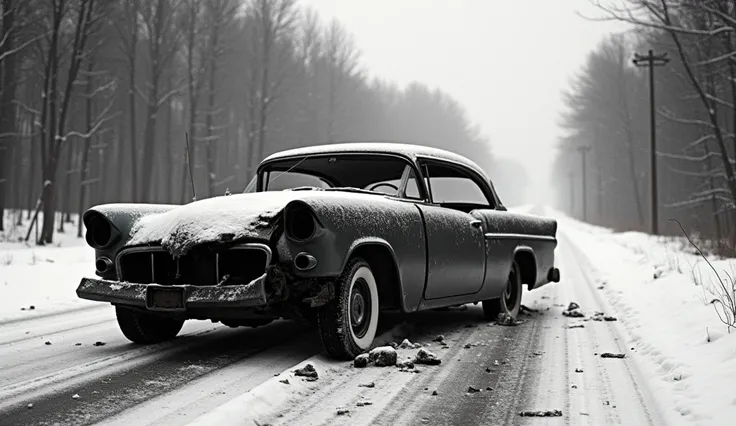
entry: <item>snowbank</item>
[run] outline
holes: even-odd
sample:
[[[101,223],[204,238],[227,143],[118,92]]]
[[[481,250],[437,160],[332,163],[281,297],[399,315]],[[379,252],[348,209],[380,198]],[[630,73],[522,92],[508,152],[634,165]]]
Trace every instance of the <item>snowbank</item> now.
[[[25,225],[11,230],[9,214],[6,218],[8,229],[0,239],[0,323],[10,321],[44,315],[81,307],[100,305],[93,302],[79,299],[75,292],[82,276],[94,276],[94,251],[86,245],[83,238],[76,238],[76,224],[68,224],[66,233],[57,233],[54,237],[54,244],[46,246],[37,246],[32,241],[28,243],[18,242],[18,238],[25,235]]]
[[[619,320],[631,338],[630,342],[635,351],[634,359],[648,379],[648,383],[660,406],[677,412],[671,418],[674,422],[689,424],[731,424],[736,414],[736,398],[731,391],[736,380],[736,331],[728,332],[727,328],[719,319],[711,302],[716,296],[719,283],[712,269],[679,240],[662,238],[635,232],[619,233],[575,221],[556,213],[550,212],[559,220],[562,241],[572,243],[581,261],[589,263],[583,266],[597,282],[597,291],[617,310]],[[712,263],[724,279],[729,274],[735,278],[736,259],[716,260],[712,259]]]

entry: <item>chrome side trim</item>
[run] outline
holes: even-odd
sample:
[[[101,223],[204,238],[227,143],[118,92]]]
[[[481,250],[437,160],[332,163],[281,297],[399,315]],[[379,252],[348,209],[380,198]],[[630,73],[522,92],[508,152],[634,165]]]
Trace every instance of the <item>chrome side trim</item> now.
[[[511,239],[520,239],[531,240],[544,241],[557,242],[556,238],[552,236],[540,235],[518,234],[494,233],[486,233],[484,237],[487,239],[506,240]]]

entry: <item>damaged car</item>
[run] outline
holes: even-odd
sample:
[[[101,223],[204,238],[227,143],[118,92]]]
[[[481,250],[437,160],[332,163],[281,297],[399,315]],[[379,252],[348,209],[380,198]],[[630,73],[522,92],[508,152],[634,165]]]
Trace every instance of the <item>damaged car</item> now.
[[[554,260],[557,224],[553,219],[507,211],[488,176],[474,162],[452,152],[420,146],[388,143],[342,143],[295,149],[273,154],[263,161],[244,193],[219,196],[182,205],[109,204],[92,207],[83,214],[87,242],[95,251],[96,278],[83,278],[76,292],[80,298],[111,303],[115,307],[118,324],[128,340],[146,345],[174,338],[188,319],[209,320],[231,326],[261,326],[281,317],[315,323],[327,353],[345,360],[371,349],[381,312],[389,309],[407,313],[481,301],[484,314],[492,321],[500,314],[516,316],[520,309],[523,283],[533,290],[561,278]]]

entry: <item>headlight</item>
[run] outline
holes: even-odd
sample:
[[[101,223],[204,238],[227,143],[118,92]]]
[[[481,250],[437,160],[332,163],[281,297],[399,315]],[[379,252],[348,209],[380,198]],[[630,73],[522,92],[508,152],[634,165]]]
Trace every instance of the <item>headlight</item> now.
[[[85,239],[90,246],[96,249],[102,249],[107,247],[117,240],[120,235],[120,233],[104,215],[95,211],[90,211],[84,215],[84,222],[87,229]]]
[[[300,203],[296,203],[288,206],[285,212],[284,224],[286,236],[291,239],[298,242],[304,242],[312,238],[316,232],[317,226],[316,220],[311,210],[307,205]]]

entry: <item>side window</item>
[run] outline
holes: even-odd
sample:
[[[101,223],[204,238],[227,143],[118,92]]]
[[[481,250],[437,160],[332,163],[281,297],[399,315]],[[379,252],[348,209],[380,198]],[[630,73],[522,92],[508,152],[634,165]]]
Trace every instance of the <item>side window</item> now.
[[[425,170],[427,174],[426,179],[432,195],[432,202],[440,204],[466,204],[492,207],[493,205],[486,195],[481,187],[465,172],[461,169],[443,165],[428,164]]]
[[[417,178],[412,168],[409,175],[409,179],[407,183],[405,194],[407,198],[414,199],[421,199],[421,197],[418,186],[417,182]]]

